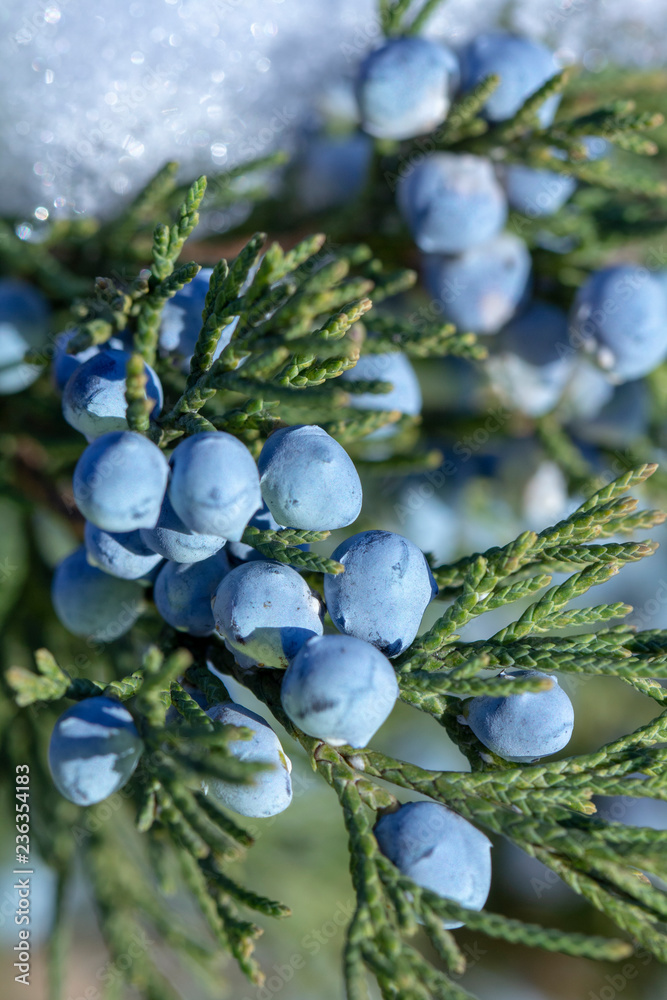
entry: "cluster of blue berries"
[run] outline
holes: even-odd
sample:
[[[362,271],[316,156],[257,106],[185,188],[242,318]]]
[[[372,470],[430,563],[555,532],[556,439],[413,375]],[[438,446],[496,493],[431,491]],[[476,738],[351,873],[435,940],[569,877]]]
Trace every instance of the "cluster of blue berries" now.
[[[610,384],[641,378],[667,357],[667,299],[664,279],[630,264],[597,271],[581,289],[570,316],[552,304],[531,298],[531,257],[524,239],[504,229],[510,207],[533,218],[556,212],[574,192],[575,180],[568,176],[519,164],[497,164],[476,155],[433,152],[414,158],[399,171],[397,202],[422,256],[423,281],[448,322],[481,335],[496,335],[489,371],[496,388],[509,404],[538,417],[565,398],[574,417],[588,416],[593,395],[603,406],[611,394]],[[411,37],[393,38],[368,55],[359,68],[356,89],[361,126],[367,134],[387,140],[405,140],[433,131],[446,120],[454,94],[465,94],[494,73],[501,80],[484,105],[481,113],[492,123],[509,120],[559,69],[555,56],[540,43],[501,32],[480,34],[456,52],[436,40]],[[551,125],[561,97],[556,94],[544,101],[537,114],[542,128]],[[608,143],[593,136],[582,139],[589,161],[607,155]],[[586,363],[586,354],[593,356],[595,368]],[[564,158],[564,152],[553,149],[554,158]]]
[[[376,824],[375,833],[380,849],[405,875],[421,886],[466,908],[478,910],[485,905],[491,882],[490,840],[473,825],[455,812],[440,804],[422,801],[404,804],[394,811],[386,812]],[[554,677],[535,671],[514,670],[503,674],[508,684],[514,679],[534,678],[549,679],[553,685],[547,690],[495,696],[478,696],[466,701],[460,721],[469,726],[482,744],[495,754],[509,761],[529,762],[563,749],[571,738],[574,721],[573,705]],[[461,922],[453,920],[443,923],[449,929],[461,926]]]
[[[512,165],[497,171],[490,160],[475,155],[431,152],[401,171],[397,203],[420,250],[424,253],[424,275],[428,290],[440,302],[445,318],[462,328],[484,334],[496,333],[511,317],[527,293],[531,267],[529,249],[517,235],[503,231],[510,206],[534,215],[554,213],[572,192],[572,181],[552,172]],[[497,74],[501,81],[484,105],[483,113],[492,123],[509,119],[559,68],[553,54],[540,43],[498,32],[479,35],[457,53],[438,41],[422,38],[396,38],[366,56],[357,78],[357,97],[363,130],[385,139],[407,139],[433,131],[446,120],[454,93],[466,94],[490,75]],[[559,99],[556,94],[540,107],[541,124],[549,125],[555,114]]]
[[[513,232],[505,231],[509,206],[534,217],[555,212],[568,199],[575,185],[569,177],[520,165],[495,165],[488,159],[474,155],[432,152],[402,170],[396,200],[422,255],[422,278],[445,319],[462,329],[499,337],[499,348],[489,369],[498,390],[534,416],[551,409],[562,394],[570,376],[573,363],[565,314],[546,303],[529,303],[532,261],[526,242]],[[499,32],[478,35],[457,53],[433,39],[394,38],[368,56],[359,70],[357,94],[363,129],[378,137],[404,139],[428,132],[445,122],[454,92],[466,93],[494,73],[501,79],[482,111],[491,123],[506,120],[559,69],[553,55],[541,44]],[[540,120],[545,127],[552,121],[560,99],[556,95],[541,105]]]
[[[332,578],[326,592],[340,636],[323,636],[324,604],[293,567],[264,558],[241,540],[246,526],[320,531],[346,527],[359,517],[363,493],[356,468],[343,448],[318,426],[291,426],[273,433],[256,462],[242,441],[224,432],[199,433],[178,443],[168,458],[149,438],[129,430],[126,419],[126,367],[130,353],[114,346],[92,350],[84,358],[74,355],[63,391],[63,413],[89,441],[78,462],[73,477],[73,498],[86,520],[84,546],[63,560],[53,576],[53,603],[59,618],[70,631],[94,641],[109,642],[130,629],[143,609],[146,585],[152,585],[156,609],[169,625],[195,636],[220,636],[242,666],[286,668],[285,709],[308,733],[343,744],[364,745],[393,708],[399,689],[387,655],[396,655],[414,639],[424,608],[435,592],[425,556],[405,539],[388,533],[361,533],[334,554],[345,561],[353,556],[355,539],[361,554],[358,571],[372,581],[364,600],[353,597],[360,584],[354,572]],[[146,365],[149,393],[157,411],[163,402],[158,376]],[[289,767],[283,766],[280,780],[283,791],[280,808],[288,802]],[[342,656],[350,662],[338,681],[330,663]],[[355,675],[363,689],[358,698],[345,679]],[[296,669],[305,676],[297,696],[292,678]],[[378,561],[368,547],[370,541],[388,554]],[[375,563],[389,574],[386,595]],[[238,741],[239,754],[251,753],[253,742]],[[186,353],[193,345],[181,337],[178,351]],[[54,774],[63,756],[53,751]],[[269,738],[261,727],[258,732],[264,749]],[[109,782],[100,786],[101,798],[109,794]],[[356,600],[356,619],[348,610]],[[212,792],[223,798],[218,782]],[[53,365],[62,371],[62,356]],[[392,624],[380,624],[390,614]]]
[[[63,412],[89,440],[75,470],[72,492],[85,520],[85,546],[66,558],[54,573],[53,602],[61,622],[74,633],[107,642],[131,628],[144,606],[144,586],[152,583],[155,606],[164,620],[178,630],[224,642],[242,669],[282,668],[281,699],[284,712],[300,730],[333,746],[365,747],[392,711],[400,691],[391,659],[405,651],[416,637],[425,610],[438,591],[422,550],[397,533],[365,530],[346,539],[332,552],[344,572],[324,575],[323,600],[294,568],[267,558],[241,540],[247,525],[321,531],[345,527],[357,520],[363,495],[356,468],[344,449],[319,426],[288,426],[270,435],[256,461],[241,441],[223,432],[198,433],[177,444],[168,459],[149,439],[126,428],[124,405],[126,351],[110,346],[74,360],[63,390]],[[375,827],[379,848],[407,875],[421,885],[467,907],[482,908],[490,889],[490,841],[470,823],[442,805],[412,802],[382,816]],[[139,764],[144,744],[131,713],[119,702],[101,695],[81,701],[59,717],[50,740],[49,762],[57,788],[80,806],[96,803],[122,788]],[[464,710],[465,721],[489,750],[509,760],[531,760],[562,748],[572,735],[573,707],[556,682],[548,691],[469,700]],[[201,691],[187,688],[212,721],[249,729],[250,739],[232,739],[227,747],[240,760],[269,764],[247,785],[215,778],[205,787],[212,796],[243,815],[263,818],[283,811],[292,799],[291,764],[273,730],[264,719],[232,701],[209,705]],[[156,409],[163,395],[156,374],[146,368]],[[324,633],[325,609],[337,631]],[[541,675],[516,670],[506,678]],[[179,350],[186,354],[193,345],[182,338]],[[179,725],[179,717],[171,710],[166,723]]]

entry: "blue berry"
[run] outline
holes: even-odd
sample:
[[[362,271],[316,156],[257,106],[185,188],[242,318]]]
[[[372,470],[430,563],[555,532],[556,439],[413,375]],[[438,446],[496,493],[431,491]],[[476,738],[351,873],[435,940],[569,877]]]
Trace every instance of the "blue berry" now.
[[[127,429],[125,392],[127,364],[131,356],[130,352],[120,350],[106,349],[96,353],[77,368],[67,381],[63,393],[62,402],[64,419],[73,427],[91,440],[107,432]],[[157,376],[150,366],[146,365],[147,382],[146,391],[149,400],[154,400],[153,416],[157,416],[162,408],[163,396],[161,385]]]
[[[171,477],[169,487],[169,497],[175,513],[191,531],[206,535],[216,535],[225,539],[239,541],[250,519],[262,503],[257,467],[249,451],[243,443],[231,435],[223,432],[197,433],[177,445],[171,457]]]
[[[635,441],[645,436],[651,419],[651,401],[643,379],[621,384],[613,389],[613,394],[605,406],[601,408],[597,414],[580,423],[576,428],[576,435],[595,444],[614,449],[622,446],[630,448]]]
[[[510,207],[529,217],[534,218],[553,214],[561,208],[576,190],[576,181],[574,177],[548,170],[537,169],[520,164],[510,164],[503,168],[501,174]],[[553,155],[557,155],[560,151],[553,151]]]
[[[118,431],[103,435],[85,448],[76,466],[73,479],[74,500],[84,517],[98,527],[111,532],[129,532],[144,527],[153,527],[157,522],[166,488],[169,470],[167,462],[161,450],[146,437],[130,431]]]
[[[398,204],[418,247],[424,252],[453,254],[462,252],[493,237],[502,229],[507,217],[506,197],[489,160],[468,154],[431,153],[409,170],[399,183],[397,194]]]
[[[187,284],[166,303],[163,310],[159,338],[160,346],[163,352],[175,352],[183,357],[183,370],[188,372],[191,358],[202,326],[202,316],[213,268],[202,268],[191,282]],[[223,330],[213,355],[214,360],[218,358],[231,339],[234,330],[238,322],[237,316]]]
[[[165,621],[175,629],[197,636],[208,636],[214,631],[215,623],[212,610],[212,600],[218,586],[230,569],[225,552],[221,550],[203,561],[182,564],[167,562],[159,572],[155,583],[153,595],[158,612]]]
[[[313,212],[320,211],[351,202],[361,191],[369,169],[372,153],[372,141],[366,136],[359,133],[343,136],[318,136],[308,141],[296,178],[300,204],[305,210]]]
[[[167,492],[164,498],[157,523],[154,528],[144,528],[140,531],[142,542],[152,551],[171,561],[181,563],[192,563],[206,559],[220,550],[225,543],[224,539],[218,536],[200,534],[190,531],[174,511]]]
[[[281,701],[286,714],[301,730],[334,746],[349,745],[356,748],[365,747],[392,711],[399,693],[395,673],[388,659],[371,644],[350,636],[325,635],[310,639],[300,650],[286,671],[281,688]]]
[[[512,316],[527,293],[531,271],[531,257],[525,242],[511,233],[503,233],[489,241],[473,248],[458,257],[431,255],[424,258],[424,279],[427,289],[441,305],[443,318],[455,324],[459,330],[487,334],[496,333]]]
[[[16,329],[0,320],[0,395],[10,395],[23,391],[38,378],[42,370],[40,366],[24,362],[25,355],[30,346]]]
[[[539,416],[551,410],[561,398],[573,370],[575,355],[569,341],[567,314],[554,305],[534,300],[524,312],[513,318],[497,337],[499,353],[489,359],[488,365],[492,380],[509,405],[533,416]]]
[[[417,634],[424,611],[437,592],[437,587],[425,557],[419,548],[401,535],[386,531],[372,530],[353,535],[335,549],[331,557],[342,563],[346,570],[339,575],[324,575],[324,590],[326,606],[335,625],[340,631],[371,643],[389,657],[397,656],[411,644]]]
[[[105,531],[86,521],[84,535],[88,561],[104,572],[122,579],[147,581],[152,571],[162,562],[162,557],[150,549],[143,543],[139,531],[124,533],[113,533]]]
[[[323,429],[314,425],[296,425],[275,431],[266,441],[258,461],[263,499],[278,523],[292,528],[314,530],[331,530],[349,525],[358,517],[362,502],[362,490],[360,480],[354,464],[342,446]]]
[[[432,802],[421,801],[404,804],[397,811],[383,815],[377,823],[374,832],[381,851],[402,873],[418,885],[469,909],[481,910],[488,896],[491,883],[491,843],[487,837],[461,816],[443,805]],[[449,920],[442,923],[449,930],[463,925],[461,921]]]
[[[238,704],[228,702],[213,706],[207,710],[207,715],[213,720],[223,724],[251,729],[253,734],[249,740],[230,740],[228,747],[232,755],[240,761],[273,765],[270,770],[259,771],[253,774],[249,784],[234,783],[212,778],[209,783],[211,794],[229,808],[246,817],[271,817],[283,811],[290,805],[292,798],[292,787],[290,775],[292,765],[274,731],[262,717]]]
[[[143,750],[143,744],[130,713],[120,702],[104,696],[97,696],[80,701],[65,711],[57,721],[51,735],[48,754],[49,766],[53,780],[59,792],[70,801],[81,806],[88,806],[101,802],[122,788],[132,776]]]
[[[55,342],[55,347],[52,365],[52,374],[57,390],[63,391],[67,382],[73,373],[84,363],[104,349],[123,350],[125,345],[119,337],[113,337],[101,345],[93,345],[82,351],[72,355],[67,352],[67,346],[74,336],[78,333],[78,329],[70,329],[57,335]]]
[[[450,107],[450,95],[458,81],[459,72],[458,61],[454,53],[444,45],[424,37],[413,36],[389,39],[378,49],[369,53],[361,64],[356,85],[356,91],[363,130],[378,138],[405,139],[428,133],[445,120]]]
[[[369,381],[376,380],[391,383],[393,387],[388,393],[367,393],[350,395],[350,407],[361,410],[397,410],[404,415],[416,415],[421,412],[422,400],[420,385],[414,369],[406,355],[400,351],[380,354],[366,354],[361,356],[355,367],[343,373],[341,382]],[[367,440],[376,440],[392,436],[396,430],[395,425],[389,424],[368,435]]]
[[[481,696],[473,698],[466,702],[464,708],[467,723],[480,741],[494,753],[508,760],[526,762],[555,753],[565,747],[571,738],[574,722],[574,712],[572,704],[566,693],[561,689],[555,676],[532,670],[514,670],[507,673],[507,685],[510,692],[513,678],[550,678],[553,682],[552,689],[536,692],[527,692],[502,696]]]
[[[478,35],[465,46],[460,55],[461,75],[461,89],[468,92],[490,75],[497,74],[500,78],[500,83],[484,104],[483,114],[491,121],[501,121],[512,117],[539,88],[559,72],[560,67],[553,53],[542,44],[528,39],[501,32],[491,32]],[[538,111],[539,122],[544,127],[551,125],[560,101],[560,95],[556,94],[546,100]]]
[[[575,358],[571,375],[561,401],[560,408],[564,419],[568,420],[587,421],[594,418],[611,399],[613,395],[614,388],[607,377],[585,355],[580,355]]]
[[[22,391],[38,378],[42,370],[40,366],[24,363],[25,354],[31,348],[39,347],[46,338],[49,313],[48,305],[44,297],[33,287],[19,280],[5,278],[0,280],[0,395],[8,395]]]
[[[579,290],[572,311],[572,327],[577,340],[583,344],[584,349],[594,355],[598,365],[617,382],[630,381],[648,374],[667,356],[667,295],[661,282],[642,267],[627,264],[609,267],[593,273]]]
[[[286,565],[274,561],[260,560],[245,563],[233,569],[222,581],[217,590],[213,604],[213,613],[217,631],[232,650],[250,658],[261,665],[272,667],[286,667],[307,639],[315,635],[321,635],[323,612],[319,598],[308,586],[297,571]]]
[[[52,601],[57,617],[65,628],[75,635],[103,642],[110,642],[124,634],[133,626],[143,609],[143,590],[138,582],[114,577],[89,564],[84,546],[82,546],[59,563],[55,571],[52,582]]]

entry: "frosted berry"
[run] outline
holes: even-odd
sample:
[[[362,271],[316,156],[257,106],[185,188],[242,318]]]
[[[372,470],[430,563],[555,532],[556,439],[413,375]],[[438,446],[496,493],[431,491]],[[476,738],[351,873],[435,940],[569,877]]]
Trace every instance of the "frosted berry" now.
[[[341,635],[326,635],[310,639],[300,650],[288,668],[282,681],[281,700],[284,710],[295,725],[305,732],[336,746],[347,744],[357,748],[366,746],[377,730],[391,713],[399,693],[395,673],[388,659],[372,645],[354,637]]]
[[[508,692],[506,696],[479,696],[465,702],[464,713],[467,723],[478,738],[488,749],[507,760],[526,762],[555,753],[565,747],[571,738],[574,722],[574,710],[568,695],[561,689],[555,676],[532,670],[512,670],[506,674]],[[512,678],[550,678],[554,684],[549,690],[511,694]]]
[[[129,532],[144,527],[154,527],[158,519],[167,484],[169,468],[163,452],[147,438],[137,433],[117,431],[100,436],[84,450],[76,466],[73,479],[74,498],[81,513],[96,526],[110,532]]]
[[[213,612],[217,631],[232,650],[265,666],[285,668],[309,637],[322,634],[323,610],[319,598],[312,592],[299,573],[287,565],[267,560],[245,562],[230,571],[218,587],[213,604]]]
[[[70,801],[81,806],[89,806],[103,801],[124,786],[133,774],[143,750],[143,744],[130,713],[119,701],[103,696],[97,696],[80,701],[65,711],[57,720],[50,739],[48,755],[49,766],[53,780],[59,792]]]
[[[154,588],[154,598],[157,609],[162,618],[175,629],[197,636],[206,636],[214,631],[214,621],[211,604],[216,588],[230,568],[223,548],[222,549],[212,556],[199,562],[182,564],[167,561],[158,574]]]
[[[667,295],[664,285],[646,269],[635,265],[627,264],[609,267],[593,273],[579,290],[573,306],[571,321],[574,340],[595,357],[597,364],[617,382],[630,381],[648,374],[667,356]]]
[[[503,168],[501,175],[510,206],[530,218],[552,215],[562,207],[576,190],[576,181],[574,177],[549,170],[536,169],[522,164],[510,164]],[[561,151],[552,151],[553,156]]]
[[[182,370],[188,371],[192,355],[203,324],[202,316],[213,268],[202,268],[193,279],[181,289],[166,303],[162,312],[159,340],[160,347],[164,353],[176,353],[182,356]],[[216,360],[229,343],[238,322],[238,317],[234,317],[231,323],[224,327],[212,357]]]
[[[338,575],[328,574],[323,578],[326,605],[333,622],[340,631],[371,643],[389,657],[396,656],[408,647],[416,636],[425,609],[437,593],[437,587],[427,562],[421,550],[409,540],[393,532],[374,530],[353,535],[335,549],[331,557],[342,563],[346,570]]]
[[[128,427],[126,416],[127,405],[125,397],[126,387],[126,367],[132,355],[126,351],[107,349],[95,353],[75,370],[66,383],[62,398],[63,415],[66,421],[90,440],[111,431],[124,430]],[[163,402],[163,395],[160,381],[150,366],[145,365],[147,380],[146,395],[154,404],[152,412],[153,417],[159,415]]]
[[[84,536],[88,560],[90,564],[113,576],[123,579],[144,581],[149,578],[152,572],[162,562],[162,557],[147,547],[143,542],[139,531],[124,533],[114,533],[105,531],[88,522],[85,526]]]
[[[41,375],[42,367],[24,362],[26,352],[31,348],[39,348],[47,338],[49,310],[47,301],[39,291],[26,283],[15,279],[5,278],[0,280],[0,395],[8,395],[23,391]]]
[[[129,631],[143,610],[143,590],[138,582],[114,577],[89,564],[85,548],[81,547],[61,561],[55,571],[52,582],[52,601],[57,617],[66,629],[75,635],[102,642],[110,642]]]
[[[460,331],[473,331],[480,334],[494,334],[512,317],[528,292],[531,269],[531,255],[525,242],[511,233],[503,233],[488,241],[476,246],[457,257],[451,256],[430,255],[424,258],[424,279],[427,289],[441,305],[443,318],[455,324]]]
[[[492,380],[508,405],[534,416],[542,415],[552,409],[562,396],[575,365],[575,353],[569,341],[567,314],[557,307],[545,302],[533,301],[525,311],[515,316],[496,338],[497,353],[489,358],[488,365]]]
[[[285,810],[292,801],[292,787],[290,775],[292,765],[273,729],[261,716],[233,702],[225,702],[211,707],[206,712],[210,718],[223,724],[251,729],[253,734],[249,740],[230,740],[228,746],[231,754],[239,760],[246,762],[270,764],[270,769],[255,772],[247,784],[227,782],[219,779],[209,780],[210,793],[226,806],[247,817],[271,817]]]
[[[350,407],[361,410],[397,410],[402,414],[414,416],[421,412],[422,400],[420,385],[413,367],[406,355],[400,351],[387,353],[362,355],[356,365],[341,375],[341,382],[371,381],[375,380],[392,383],[392,389],[386,393],[374,393],[368,392],[350,395]],[[380,428],[368,436],[367,440],[376,440],[392,436],[396,431],[395,425],[390,424]]]
[[[450,106],[450,95],[458,80],[459,70],[456,55],[444,45],[424,37],[413,36],[389,39],[379,48],[369,53],[361,64],[356,85],[356,91],[363,130],[379,138],[406,139],[430,132],[445,120]]]
[[[418,885],[469,909],[481,910],[487,899],[491,882],[491,843],[487,837],[457,813],[438,803],[421,801],[407,803],[394,812],[385,814],[376,824],[374,832],[380,849],[402,873]],[[462,926],[462,921],[444,921],[444,927],[450,929]]]
[[[314,425],[296,425],[275,431],[266,441],[258,461],[263,499],[278,523],[292,528],[314,530],[331,530],[349,525],[359,516],[362,502],[362,490],[360,480],[354,464],[342,446],[323,429]]]
[[[184,563],[198,562],[209,557],[219,551],[225,543],[224,539],[216,535],[204,535],[191,531],[181,520],[173,509],[168,493],[164,496],[158,520],[154,528],[141,528],[141,539],[148,548],[173,562]]]
[[[460,253],[495,236],[502,229],[507,217],[507,203],[505,195],[489,160],[469,154],[431,153],[409,169],[399,183],[397,194],[398,204],[418,247],[424,252],[450,254]]]
[[[171,457],[171,476],[169,486],[169,499],[176,514],[191,531],[206,535],[216,535],[223,538],[238,541],[252,516],[262,504],[257,467],[247,447],[232,435],[222,432],[197,433],[178,444]]]
[[[460,55],[462,91],[469,91],[493,73],[500,77],[499,84],[484,104],[483,112],[490,121],[501,121],[512,117],[537,90],[561,70],[555,56],[547,47],[536,41],[502,32],[488,32],[476,36],[463,49]],[[544,127],[551,125],[560,101],[560,94],[555,94],[544,102],[537,113],[540,124]]]
[[[101,345],[93,345],[75,354],[68,353],[67,348],[68,344],[79,331],[75,328],[59,333],[55,339],[55,347],[52,365],[52,375],[57,389],[62,392],[71,375],[83,364],[101,351],[107,349],[124,350],[125,344],[119,337],[113,337]]]

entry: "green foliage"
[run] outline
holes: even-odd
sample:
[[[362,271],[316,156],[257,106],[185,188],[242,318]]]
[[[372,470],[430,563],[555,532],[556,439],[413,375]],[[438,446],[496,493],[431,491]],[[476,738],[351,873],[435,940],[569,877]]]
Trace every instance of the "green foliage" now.
[[[177,634],[149,614],[117,650],[77,645],[52,624],[47,607],[47,561],[32,514],[46,508],[64,524],[68,482],[79,448],[59,435],[56,398],[42,379],[31,391],[27,428],[19,404],[9,409],[0,467],[3,510],[19,541],[0,598],[0,612],[7,620],[0,712],[5,777],[29,760],[36,802],[33,831],[41,854],[58,872],[58,894],[51,950],[50,999],[59,998],[67,941],[61,925],[63,901],[76,854],[86,868],[111,959],[124,955],[146,925],[206,987],[219,988],[220,955],[230,953],[253,984],[264,980],[252,950],[261,929],[246,914],[285,918],[289,908],[239,884],[233,867],[254,841],[201,787],[209,779],[248,783],[260,766],[238,762],[228,743],[249,733],[212,722],[187,691],[190,683],[214,703],[229,698],[219,673],[245,683],[296,740],[340,803],[348,838],[356,908],[347,932],[343,966],[349,1000],[367,998],[367,975],[375,978],[386,1000],[459,999],[470,996],[457,982],[467,958],[441,920],[458,919],[491,938],[598,960],[623,960],[637,944],[666,961],[666,897],[636,871],[667,879],[664,849],[657,831],[601,821],[595,814],[594,795],[629,795],[666,799],[667,632],[635,630],[621,621],[631,609],[619,602],[572,609],[571,602],[656,549],[649,541],[617,540],[659,524],[665,515],[640,508],[627,493],[651,477],[662,499],[666,481],[651,462],[667,410],[665,377],[658,372],[648,383],[654,408],[650,440],[633,445],[614,481],[602,483],[559,412],[525,425],[567,475],[571,488],[592,494],[571,516],[549,528],[433,569],[445,604],[439,617],[396,662],[402,701],[436,720],[467,757],[471,771],[430,771],[371,749],[333,748],[296,730],[280,708],[280,671],[242,671],[220,642]],[[417,359],[450,357],[482,362],[487,350],[473,334],[433,320],[415,322],[393,298],[415,284],[411,252],[380,222],[394,211],[390,188],[412,156],[437,148],[492,155],[572,174],[584,183],[572,202],[549,219],[511,221],[532,246],[538,273],[564,306],[586,273],[631,239],[635,257],[648,261],[653,236],[667,225],[664,181],[624,155],[661,155],[645,133],[661,127],[661,113],[643,106],[650,98],[666,103],[663,77],[625,81],[635,95],[599,108],[575,76],[555,124],[541,130],[535,119],[542,101],[565,88],[569,74],[561,72],[508,121],[491,127],[479,113],[498,80],[491,77],[454,105],[445,124],[426,141],[376,145],[374,171],[390,183],[330,221],[332,235],[290,239],[288,249],[245,231],[242,249],[215,264],[189,374],[181,376],[181,358],[161,355],[157,338],[163,306],[200,268],[178,260],[202,210],[240,198],[234,184],[244,170],[177,186],[175,164],[167,164],[116,220],[65,223],[42,244],[24,244],[4,222],[0,228],[0,264],[40,285],[58,305],[72,305],[78,332],[68,348],[74,352],[128,330],[135,337],[125,393],[129,426],[165,447],[200,430],[225,429],[257,452],[275,427],[300,422],[320,423],[380,477],[436,467],[440,453],[416,444],[418,419],[354,409],[355,393],[388,391],[388,382],[336,383],[362,354],[401,350]],[[470,912],[411,883],[379,852],[372,830],[377,814],[398,804],[388,785],[442,802],[494,836],[503,836],[538,859],[617,926],[624,940],[543,927],[490,912]],[[516,667],[619,679],[659,709],[653,721],[591,753],[526,766],[509,763],[486,751],[462,720],[465,698],[499,691],[499,671]],[[130,708],[146,746],[114,819],[98,825],[56,793],[45,765],[46,737],[65,703],[99,694],[120,698]],[[248,528],[241,541],[314,576],[343,571],[339,562],[297,546],[325,541],[328,533]],[[385,1],[379,6],[386,34],[419,31],[438,2]],[[127,977],[147,1000],[177,996],[146,950],[131,966]],[[458,630],[485,613],[520,603],[514,620],[486,640],[463,641]],[[183,926],[160,900],[185,886],[201,914],[201,927]],[[585,161],[580,137],[599,135],[621,149],[619,162]],[[399,426],[383,460],[365,463],[365,437],[391,422]],[[156,364],[168,402],[157,420],[146,396],[144,362]],[[289,217],[290,206],[264,201],[250,219],[272,232]],[[438,967],[427,960],[413,941],[420,926],[437,953]],[[36,673],[16,651],[37,643]],[[566,252],[550,252],[544,235],[568,242]],[[538,690],[550,682],[518,681],[515,690]],[[215,362],[215,349],[233,322],[231,339]],[[88,284],[92,266],[114,275]],[[250,166],[260,171],[280,159],[270,156]],[[448,428],[455,440],[460,428],[453,413]],[[175,210],[175,222],[152,226]],[[389,264],[375,253],[382,241]],[[164,720],[172,708],[179,722]]]

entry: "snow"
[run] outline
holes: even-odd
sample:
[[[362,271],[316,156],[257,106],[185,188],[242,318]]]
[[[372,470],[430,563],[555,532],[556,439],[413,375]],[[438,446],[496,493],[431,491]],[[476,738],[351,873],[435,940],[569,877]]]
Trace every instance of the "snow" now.
[[[290,144],[316,108],[349,108],[350,102],[341,81],[351,78],[358,60],[380,39],[375,0],[122,0],[3,0],[0,11],[0,132],[3,154],[0,166],[0,212],[15,217],[23,238],[36,237],[49,218],[94,211],[110,214],[168,159],[179,159],[187,176],[232,165]],[[564,62],[579,58],[594,72],[612,58],[637,65],[661,60],[667,51],[662,0],[636,0],[629,8],[625,0],[519,0],[513,6],[512,27],[556,46]],[[506,4],[503,0],[449,0],[429,24],[429,32],[457,46],[475,31],[490,29]]]

